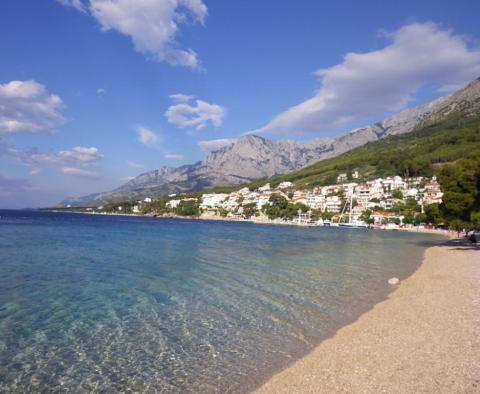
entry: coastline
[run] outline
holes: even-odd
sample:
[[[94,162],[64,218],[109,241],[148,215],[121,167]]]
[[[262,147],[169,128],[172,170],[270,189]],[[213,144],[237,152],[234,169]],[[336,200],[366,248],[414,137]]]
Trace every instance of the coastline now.
[[[469,246],[463,239],[450,239],[443,244],[426,249],[422,263],[416,271],[399,285],[388,297],[363,314],[354,322],[342,328],[332,337],[322,342],[307,355],[273,376],[258,389],[256,393],[368,393],[373,392],[406,393],[474,393],[480,390],[480,282],[479,246]]]
[[[249,219],[241,219],[210,215],[192,216],[181,216],[173,214],[158,216],[130,213],[101,213],[81,211],[73,211],[56,210],[54,209],[49,212],[64,213],[72,213],[89,215],[110,216],[133,217],[145,217],[155,219],[173,219],[188,220],[211,221],[228,222],[249,223],[261,225],[283,226],[294,227],[330,227],[330,226],[320,226],[303,224],[292,222],[286,222],[261,218]],[[450,230],[438,229],[433,229],[411,226],[413,227],[385,228],[387,227],[370,227],[368,230],[393,231],[399,231],[415,233],[435,234],[444,236],[450,238],[456,238],[457,234],[456,232]],[[330,225],[333,227],[339,227],[336,225]]]

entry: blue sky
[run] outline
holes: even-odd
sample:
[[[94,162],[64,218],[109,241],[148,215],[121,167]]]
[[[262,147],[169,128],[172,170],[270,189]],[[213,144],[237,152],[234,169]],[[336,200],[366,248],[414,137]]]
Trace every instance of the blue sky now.
[[[203,159],[205,151],[250,131],[274,139],[284,138],[305,141],[320,137],[336,135],[403,109],[443,95],[480,75],[480,3],[476,1],[363,1],[322,2],[318,1],[99,0],[7,0],[0,3],[0,54],[0,207],[42,206],[52,204],[66,197],[110,190],[135,175],[164,165],[177,166]]]

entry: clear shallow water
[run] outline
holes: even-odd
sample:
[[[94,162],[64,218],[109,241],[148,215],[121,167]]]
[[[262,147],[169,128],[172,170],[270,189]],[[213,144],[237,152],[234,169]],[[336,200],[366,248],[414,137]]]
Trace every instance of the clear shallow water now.
[[[370,307],[388,292],[387,279],[393,276],[404,278],[417,268],[426,245],[437,239],[428,235],[347,229],[275,227],[249,224],[30,212],[0,211],[0,392],[109,392],[120,391],[165,392],[245,392],[254,388],[267,377],[310,350],[323,339]]]

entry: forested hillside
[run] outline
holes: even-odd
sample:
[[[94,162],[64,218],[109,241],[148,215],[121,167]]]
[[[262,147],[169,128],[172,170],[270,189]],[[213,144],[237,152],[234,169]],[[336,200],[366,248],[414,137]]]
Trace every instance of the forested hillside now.
[[[251,183],[247,186],[253,190],[269,182],[273,187],[284,181],[294,182],[296,189],[308,189],[321,185],[335,184],[338,175],[345,172],[349,176],[356,170],[360,175],[359,181],[394,175],[409,176],[438,176],[444,194],[443,203],[439,206],[430,206],[426,211],[428,221],[437,224],[446,224],[456,228],[463,227],[480,227],[480,117],[458,113],[438,123],[423,126],[412,133],[389,137],[385,139],[367,144],[334,158],[321,161],[313,165],[281,177]],[[215,191],[232,191],[227,188],[219,189]]]
[[[452,163],[480,152],[480,116],[472,117],[465,117],[460,114],[456,115],[438,123],[422,127],[412,133],[389,137],[385,139],[367,144],[334,158],[325,160],[286,175],[269,180],[273,185],[287,180],[294,182],[297,188],[303,187],[308,188],[320,185],[336,183],[336,177],[341,173],[350,173],[356,169],[364,179],[378,176],[399,175],[418,176],[431,176],[448,163]],[[255,187],[267,181],[263,180],[253,183],[249,187]]]

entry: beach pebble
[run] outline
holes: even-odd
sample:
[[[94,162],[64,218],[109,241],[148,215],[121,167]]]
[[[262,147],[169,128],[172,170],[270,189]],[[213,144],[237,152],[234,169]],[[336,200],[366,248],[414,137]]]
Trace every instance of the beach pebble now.
[[[388,281],[389,284],[392,285],[396,285],[400,283],[400,280],[398,278],[394,277],[392,279],[391,277]]]

